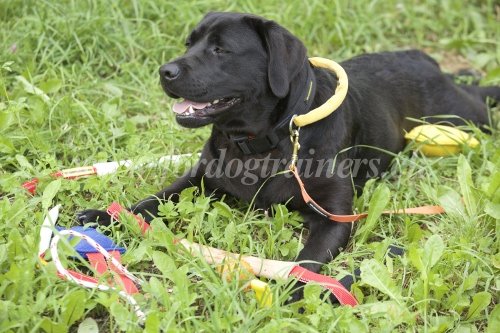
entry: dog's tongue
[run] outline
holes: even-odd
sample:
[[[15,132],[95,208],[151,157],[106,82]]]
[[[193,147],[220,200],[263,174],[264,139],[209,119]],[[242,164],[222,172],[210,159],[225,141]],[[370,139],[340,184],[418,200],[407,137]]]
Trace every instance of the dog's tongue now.
[[[200,103],[187,100],[184,100],[184,101],[176,103],[173,106],[173,111],[178,114],[181,114],[185,112],[191,107],[194,109],[202,109],[206,107],[209,103]]]

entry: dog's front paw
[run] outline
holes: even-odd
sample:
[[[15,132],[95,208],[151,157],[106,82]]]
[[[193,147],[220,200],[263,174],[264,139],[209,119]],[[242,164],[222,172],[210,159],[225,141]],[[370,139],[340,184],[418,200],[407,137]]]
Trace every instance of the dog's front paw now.
[[[78,224],[83,225],[90,222],[96,222],[100,225],[107,226],[111,223],[111,218],[109,214],[105,211],[92,209],[88,209],[77,213],[76,216],[76,220]]]

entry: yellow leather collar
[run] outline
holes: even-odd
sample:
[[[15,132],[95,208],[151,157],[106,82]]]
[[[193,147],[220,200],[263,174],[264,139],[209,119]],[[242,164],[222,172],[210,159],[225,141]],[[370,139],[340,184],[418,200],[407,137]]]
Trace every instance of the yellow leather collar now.
[[[308,58],[311,64],[316,67],[325,68],[335,73],[338,79],[337,86],[334,95],[330,98],[322,105],[310,111],[306,114],[300,115],[293,118],[293,123],[298,127],[302,127],[318,121],[326,117],[335,111],[342,103],[347,95],[348,87],[348,78],[344,69],[336,62],[328,59],[318,57]]]

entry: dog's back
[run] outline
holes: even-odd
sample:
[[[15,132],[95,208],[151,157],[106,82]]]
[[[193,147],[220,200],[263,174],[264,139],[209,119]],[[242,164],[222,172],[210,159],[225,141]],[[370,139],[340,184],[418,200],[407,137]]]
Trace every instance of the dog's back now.
[[[449,115],[453,117],[444,120],[457,125],[465,123],[456,116],[480,126],[488,125],[486,99],[500,101],[500,87],[485,87],[461,85],[454,83],[453,78],[442,73],[437,62],[423,52],[415,50],[408,51],[388,52],[362,55],[349,60],[342,63],[348,74],[353,87],[361,86],[366,97],[366,91],[378,101],[386,103],[385,108],[389,113],[401,116],[397,119],[428,117],[429,122],[443,121],[443,118],[431,118],[437,115]],[[410,129],[415,124],[409,121],[404,120],[397,125],[406,130]],[[369,113],[371,100],[368,100],[363,107]]]

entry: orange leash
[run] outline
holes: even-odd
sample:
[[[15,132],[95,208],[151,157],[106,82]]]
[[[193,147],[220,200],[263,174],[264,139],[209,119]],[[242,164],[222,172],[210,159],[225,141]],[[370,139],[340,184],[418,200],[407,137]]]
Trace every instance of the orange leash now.
[[[300,188],[303,199],[308,206],[316,212],[321,215],[328,218],[333,221],[338,222],[350,223],[355,222],[368,216],[368,213],[364,213],[347,215],[341,215],[333,214],[327,211],[314,201],[311,197],[307,192],[298,172],[296,167],[290,169],[294,176],[297,181]],[[436,205],[427,205],[423,206],[403,209],[382,211],[382,214],[418,214],[425,215],[440,214],[445,212],[444,208],[440,206]]]

